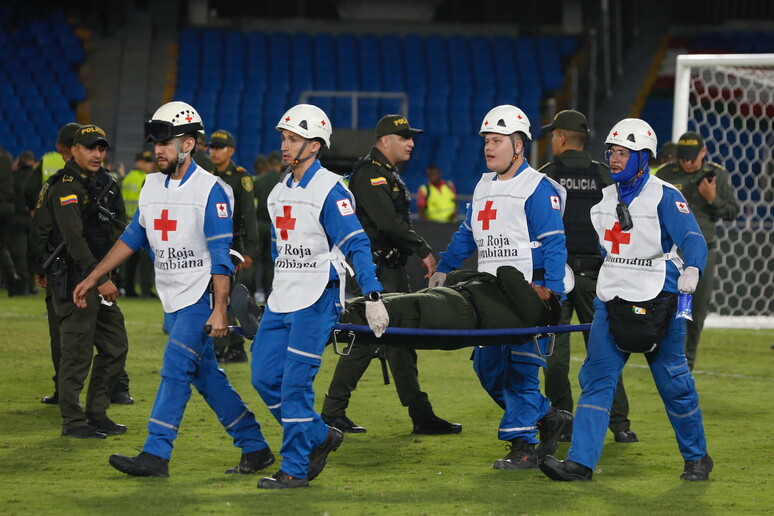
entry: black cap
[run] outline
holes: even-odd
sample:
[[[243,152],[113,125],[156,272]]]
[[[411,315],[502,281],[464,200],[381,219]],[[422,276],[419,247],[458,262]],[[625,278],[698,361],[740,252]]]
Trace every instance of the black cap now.
[[[376,127],[376,137],[379,138],[386,135],[397,134],[406,138],[414,137],[414,135],[423,133],[425,131],[411,127],[408,121],[404,116],[395,114],[393,115],[387,115],[380,119]]]
[[[73,139],[72,145],[79,144],[83,145],[85,147],[91,147],[101,142],[107,147],[110,147],[106,137],[105,131],[95,125],[92,124],[83,126],[76,130]]]
[[[33,152],[29,150],[24,150],[18,155],[19,159],[28,159],[35,160],[35,156]]]
[[[556,114],[551,124],[542,127],[542,132],[552,131],[555,129],[560,129],[587,134],[589,131],[587,118],[581,112],[573,110],[565,110]]]
[[[208,145],[211,147],[224,147],[226,146],[235,147],[235,143],[233,135],[229,132],[224,130],[217,130],[211,134],[210,139]]]
[[[79,123],[72,122],[67,124],[66,124],[60,128],[57,139],[58,142],[68,147],[73,146],[73,137],[76,131],[82,127]]]
[[[681,159],[692,160],[696,158],[705,145],[703,137],[697,132],[689,131],[680,136],[677,145],[677,159]]]
[[[136,155],[135,160],[136,161],[140,161],[153,162],[154,160],[153,154],[149,151],[146,150],[141,152]]]

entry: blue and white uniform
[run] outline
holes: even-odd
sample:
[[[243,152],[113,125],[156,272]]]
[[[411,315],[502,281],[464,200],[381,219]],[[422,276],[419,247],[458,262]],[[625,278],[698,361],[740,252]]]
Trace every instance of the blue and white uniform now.
[[[495,274],[500,265],[512,265],[521,271],[527,280],[546,287],[557,293],[562,293],[567,255],[562,214],[566,193],[564,188],[535,170],[525,161],[510,180],[500,181],[496,173],[485,173],[475,189],[472,202],[467,210],[465,221],[454,235],[446,251],[441,253],[437,271],[447,273],[460,267],[463,260],[478,251],[478,270]],[[485,390],[505,412],[498,433],[499,440],[510,441],[520,438],[529,443],[537,443],[537,422],[549,411],[550,401],[539,392],[539,366],[546,367],[546,360],[536,352],[534,345],[531,341],[527,344],[494,346],[475,348],[473,354],[474,368]]]
[[[321,167],[316,159],[296,185],[291,175],[272,190],[267,203],[272,223],[271,234],[275,273],[272,289],[258,332],[252,344],[252,383],[274,416],[283,425],[282,462],[281,470],[296,478],[306,478],[310,453],[324,441],[328,433],[328,427],[314,410],[313,381],[320,367],[323,351],[342,309],[343,283],[346,256],[355,267],[357,280],[363,292],[382,291],[382,287],[376,278],[369,242],[356,216],[351,194],[337,175]]]
[[[245,405],[217,364],[211,337],[203,333],[203,328],[213,311],[208,288],[212,275],[231,275],[234,269],[229,256],[232,233],[233,196],[230,187],[192,162],[181,180],[173,180],[163,174],[149,174],[140,196],[138,210],[120,240],[136,252],[141,246],[150,248],[154,263],[156,285],[170,331],[163,359],[160,384],[148,426],[149,433],[143,451],[169,460],[182,418],[191,393],[191,383],[199,391],[243,454],[269,447],[253,414]]]
[[[661,291],[676,293],[680,261],[675,252],[678,247],[682,252],[685,267],[693,266],[703,272],[707,257],[707,246],[697,222],[680,192],[671,185],[649,174],[646,170],[634,191],[624,197],[633,221],[633,229],[622,232],[616,213],[617,196],[614,184],[604,189],[602,201],[591,209],[592,222],[598,235],[604,261],[598,278],[595,312],[589,339],[587,357],[578,376],[582,390],[575,414],[572,442],[567,458],[594,470],[601,454],[617,382],[629,355],[617,349],[610,331],[605,302],[617,296],[630,301],[643,301],[655,298]],[[706,443],[696,389],[684,352],[685,320],[672,317],[667,334],[657,351],[645,355],[677,438],[678,446],[685,460],[698,460],[706,456]]]

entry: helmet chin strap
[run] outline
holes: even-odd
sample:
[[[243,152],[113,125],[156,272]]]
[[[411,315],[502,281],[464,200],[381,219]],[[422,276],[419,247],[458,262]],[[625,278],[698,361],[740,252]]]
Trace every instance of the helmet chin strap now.
[[[512,160],[509,166],[502,172],[495,172],[500,176],[508,173],[518,160],[519,155],[516,150],[514,134],[513,133],[509,135],[512,144],[513,150],[513,155]]]
[[[313,152],[309,155],[303,158],[301,156],[306,148],[310,140],[305,140],[297,154],[295,158],[288,163],[287,166],[283,172],[282,176],[283,180],[288,174],[292,173],[292,170],[302,163],[317,156],[319,153],[319,151]]]
[[[190,151],[184,153],[180,144],[179,138],[175,137],[173,140],[174,142],[175,148],[178,154],[177,159],[174,170],[170,170],[171,167],[167,169],[164,173],[171,176],[177,174],[181,166],[185,161],[188,156],[190,156]]]

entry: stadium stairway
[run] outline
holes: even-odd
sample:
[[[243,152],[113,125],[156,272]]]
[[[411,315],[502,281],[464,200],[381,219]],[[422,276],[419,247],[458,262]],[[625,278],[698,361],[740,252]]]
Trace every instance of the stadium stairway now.
[[[147,14],[137,9],[129,12],[125,25],[115,33],[107,37],[96,34],[87,55],[90,70],[89,95],[91,107],[91,121],[106,129],[113,149],[114,163],[123,162],[128,171],[134,165],[134,156],[143,146],[143,122],[161,103],[163,79],[166,63],[166,45],[174,40],[175,35],[154,37]]]

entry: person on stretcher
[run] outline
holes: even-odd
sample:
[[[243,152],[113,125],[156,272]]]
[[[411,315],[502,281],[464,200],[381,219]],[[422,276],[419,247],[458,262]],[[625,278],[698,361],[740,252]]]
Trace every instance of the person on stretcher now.
[[[382,299],[387,309],[390,327],[433,329],[500,329],[556,325],[559,319],[561,309],[559,299],[552,295],[547,302],[539,297],[534,285],[527,282],[521,272],[510,266],[502,266],[497,269],[497,276],[488,273],[461,269],[449,273],[444,286],[427,288],[409,294],[401,293],[383,294]],[[365,310],[367,299],[359,297],[347,301],[346,310],[340,317],[340,323],[367,325]]]

